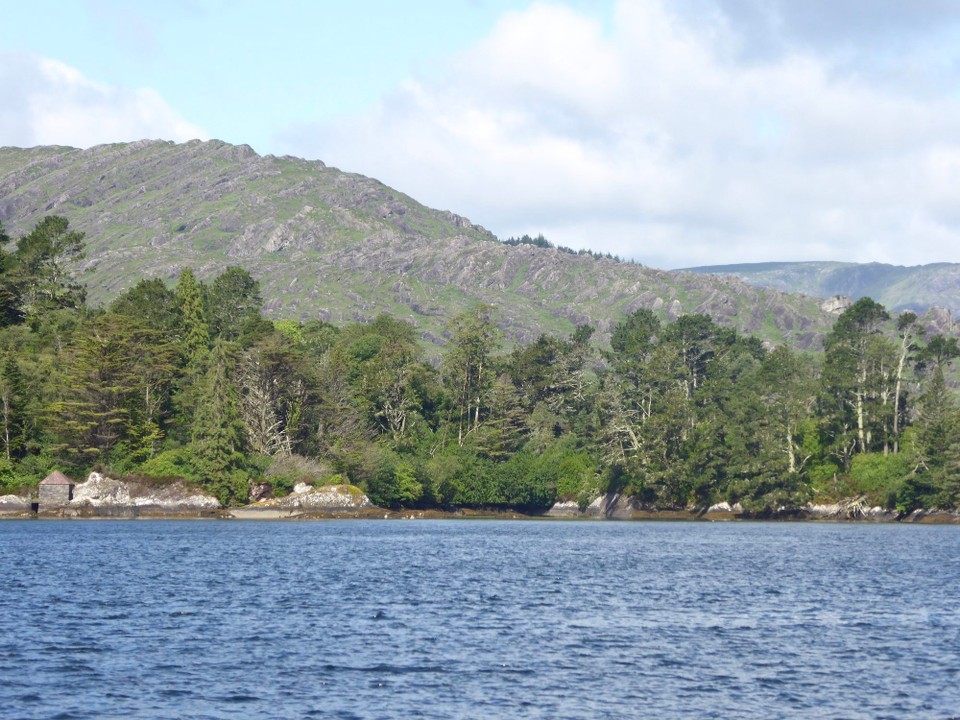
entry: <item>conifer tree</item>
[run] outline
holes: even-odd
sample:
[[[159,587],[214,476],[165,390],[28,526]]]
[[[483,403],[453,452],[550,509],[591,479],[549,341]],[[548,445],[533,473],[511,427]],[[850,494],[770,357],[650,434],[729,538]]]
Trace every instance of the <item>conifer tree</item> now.
[[[31,232],[18,240],[10,272],[18,294],[21,309],[27,317],[36,317],[52,310],[64,308],[80,308],[85,304],[86,288],[71,277],[71,266],[84,257],[84,232],[70,231],[68,219],[57,216],[48,216],[41,220]]]
[[[209,348],[210,338],[208,326],[204,310],[203,293],[203,288],[189,267],[181,271],[175,291],[181,307],[185,332],[184,343],[189,364],[194,364],[200,361],[206,354]]]
[[[192,447],[205,482],[218,496],[223,503],[246,500],[246,483],[242,471],[244,463],[243,447],[244,441],[244,428],[240,418],[237,394],[230,376],[235,361],[227,341],[217,340],[211,353],[209,366],[199,388],[199,396],[192,429]]]

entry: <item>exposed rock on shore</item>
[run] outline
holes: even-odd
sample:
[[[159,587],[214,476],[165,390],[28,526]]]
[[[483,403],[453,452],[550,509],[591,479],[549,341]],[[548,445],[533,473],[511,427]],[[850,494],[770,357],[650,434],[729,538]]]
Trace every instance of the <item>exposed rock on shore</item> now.
[[[696,509],[663,509],[641,503],[634,498],[617,493],[598,496],[582,510],[577,503],[570,501],[557,503],[543,515],[550,518],[568,518],[634,520],[650,519],[661,520],[716,519],[733,519],[741,510],[738,504],[735,511],[725,503],[710,508],[706,513]]]
[[[382,509],[375,507],[361,490],[351,485],[329,485],[316,488],[301,482],[294,488],[294,492],[285,497],[263,500],[242,508],[235,508],[230,511],[233,517],[242,518],[268,518],[301,517],[315,515],[336,517],[343,516],[364,516],[372,512],[383,513]]]
[[[133,479],[116,480],[98,473],[91,473],[86,481],[75,487],[73,497],[69,505],[57,512],[65,517],[192,517],[217,516],[221,508],[219,501],[213,496],[202,493],[191,487],[183,480],[155,484]]]
[[[960,510],[951,511],[938,509],[917,510],[905,517],[895,510],[870,505],[864,497],[847,498],[831,504],[809,504],[799,508],[785,507],[763,513],[748,513],[738,502],[733,505],[723,502],[711,506],[705,510],[693,508],[683,509],[660,509],[639,503],[633,498],[617,494],[600,495],[583,509],[574,501],[559,501],[543,515],[550,518],[612,519],[623,520],[723,520],[746,519],[883,522],[960,524]]]
[[[928,524],[960,524],[960,510],[946,510],[934,508],[916,510],[906,517],[902,518],[902,522]]]
[[[9,494],[0,496],[0,516],[24,516],[31,514],[31,504],[30,499],[16,495]]]
[[[800,517],[806,519],[829,520],[853,520],[887,522],[899,520],[901,515],[895,510],[890,510],[877,506],[870,506],[862,496],[855,498],[847,498],[832,504],[808,504],[800,511]]]

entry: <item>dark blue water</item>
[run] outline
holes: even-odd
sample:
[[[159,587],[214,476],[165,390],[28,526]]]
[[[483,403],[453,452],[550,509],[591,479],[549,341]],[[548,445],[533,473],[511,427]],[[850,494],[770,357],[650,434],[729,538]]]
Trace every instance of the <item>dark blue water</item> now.
[[[960,716],[960,528],[872,525],[438,521],[234,522],[122,522],[0,521],[0,717],[13,718],[948,718]]]

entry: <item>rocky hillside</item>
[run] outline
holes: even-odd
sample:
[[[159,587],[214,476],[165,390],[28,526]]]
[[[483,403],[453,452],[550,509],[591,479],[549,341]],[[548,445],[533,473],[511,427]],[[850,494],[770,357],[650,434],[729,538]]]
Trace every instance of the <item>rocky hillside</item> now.
[[[876,300],[890,309],[923,312],[935,307],[949,309],[954,316],[960,314],[960,264],[940,263],[910,267],[876,263],[863,264],[830,262],[789,262],[710,266],[691,268],[690,272],[734,276],[752,285],[771,288],[787,292],[800,292],[823,298],[839,295],[849,296],[855,299],[866,296]]]
[[[413,322],[427,341],[442,342],[443,329],[452,316],[478,302],[494,304],[507,340],[530,340],[540,332],[569,333],[579,323],[593,323],[602,338],[622,316],[644,306],[666,318],[700,311],[741,330],[800,347],[815,346],[833,318],[812,298],[755,287],[735,278],[663,271],[545,248],[502,245],[492,234],[454,213],[432,210],[375,180],[293,157],[259,156],[247,146],[234,146],[217,141],[176,144],[157,140],[80,149],[62,147],[0,148],[0,219],[12,237],[25,233],[46,214],[61,214],[86,235],[88,252],[80,271],[94,302],[107,301],[145,276],[173,281],[183,266],[192,266],[201,278],[212,276],[231,264],[242,265],[259,279],[272,317],[319,318],[337,323],[370,319],[383,311]]]

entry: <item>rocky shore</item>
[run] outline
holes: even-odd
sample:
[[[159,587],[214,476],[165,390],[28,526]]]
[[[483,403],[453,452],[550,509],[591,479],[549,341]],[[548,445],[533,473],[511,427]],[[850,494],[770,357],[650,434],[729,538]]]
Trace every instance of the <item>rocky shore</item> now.
[[[246,506],[229,509],[229,516],[239,519],[313,519],[347,517],[380,517],[384,513],[383,509],[373,505],[362,491],[352,485],[331,485],[316,487],[301,483],[296,485],[292,493],[284,497],[261,500]]]
[[[843,522],[895,522],[937,524],[960,524],[960,510],[928,509],[916,510],[906,516],[897,511],[869,505],[864,498],[848,498],[832,504],[809,504],[796,508],[783,507],[773,511],[752,514],[738,503],[733,505],[723,501],[708,508],[664,509],[642,504],[633,498],[617,494],[600,495],[584,508],[572,501],[558,502],[544,514],[545,517],[573,519],[654,520],[694,520],[717,521],[752,520],[781,520]]]
[[[572,501],[559,501],[543,514],[529,515],[507,508],[436,510],[391,510],[374,505],[358,487],[343,484],[314,487],[300,482],[288,496],[260,500],[245,506],[224,508],[214,496],[199,491],[182,480],[151,482],[135,479],[116,480],[99,473],[91,473],[85,482],[75,485],[70,501],[55,507],[38,507],[32,498],[18,495],[0,495],[0,518],[202,518],[275,520],[357,518],[384,519],[432,519],[463,518],[524,519],[732,521],[746,520],[960,524],[960,510],[919,509],[907,515],[867,503],[865,498],[850,498],[831,504],[810,504],[797,508],[785,507],[762,513],[750,513],[739,504],[719,503],[707,508],[665,509],[639,503],[634,498],[619,494],[601,495],[583,507]]]

